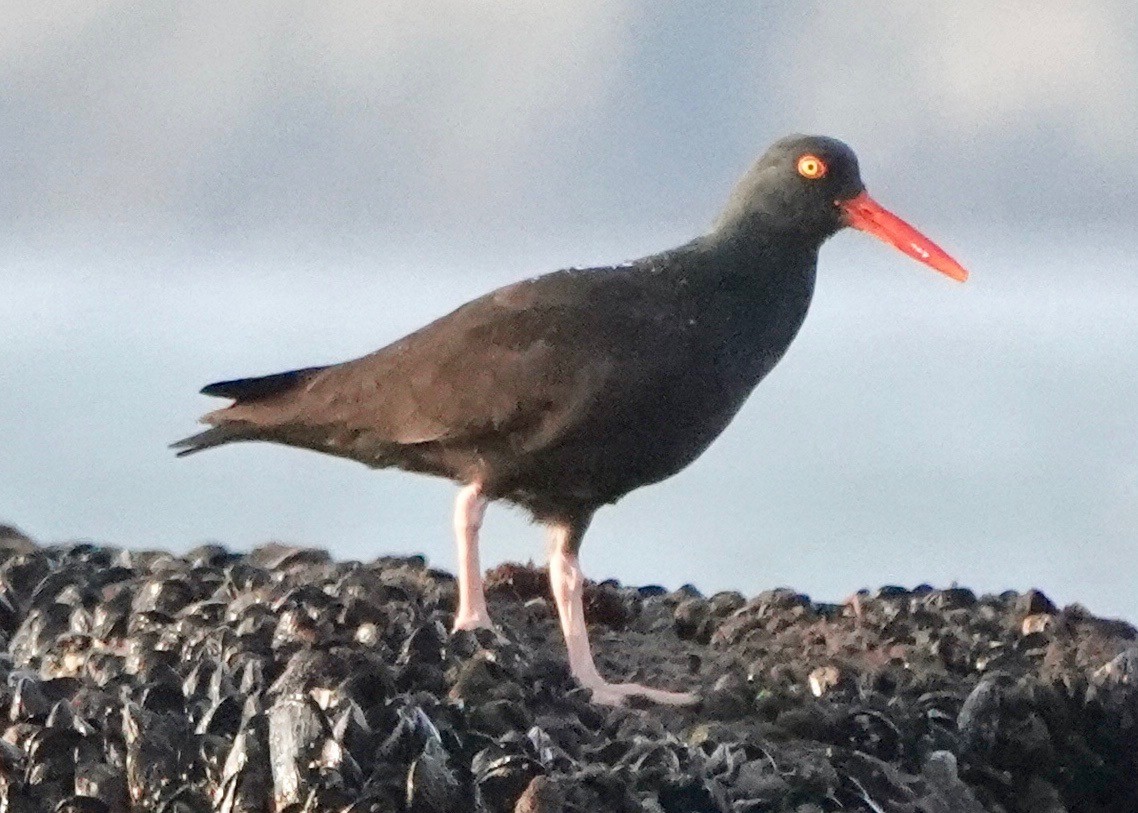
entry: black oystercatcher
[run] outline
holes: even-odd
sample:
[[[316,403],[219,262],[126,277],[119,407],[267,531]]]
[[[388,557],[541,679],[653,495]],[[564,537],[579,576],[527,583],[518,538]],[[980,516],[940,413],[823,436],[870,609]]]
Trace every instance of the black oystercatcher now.
[[[639,487],[662,480],[688,466],[722,432],[756,385],[783,355],[807,314],[820,244],[846,225],[868,232],[958,281],[966,279],[966,271],[932,242],[867,197],[854,153],[839,140],[795,135],[776,142],[740,180],[710,232],[674,249],[614,267],[562,270],[507,286],[483,296],[379,351],[344,363],[211,384],[201,392],[235,402],[202,418],[214,428],[174,444],[182,455],[237,441],[270,441],[349,458],[375,468],[393,467],[447,477],[461,484],[454,517],[458,548],[459,603],[454,629],[490,626],[478,556],[478,533],[487,502],[500,498],[525,507],[550,530],[550,577],[573,674],[598,703],[613,704],[633,695],[664,703],[691,703],[693,695],[605,681],[593,663],[582,610],[583,577],[577,553],[594,512]]]

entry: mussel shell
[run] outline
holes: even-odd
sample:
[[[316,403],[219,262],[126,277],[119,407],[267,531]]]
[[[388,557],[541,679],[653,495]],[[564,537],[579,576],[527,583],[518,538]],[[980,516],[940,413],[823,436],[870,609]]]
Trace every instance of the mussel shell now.
[[[413,761],[408,769],[406,787],[406,805],[409,813],[451,813],[459,808],[463,793],[462,786],[454,771],[449,765],[449,755],[440,741],[432,738],[428,739],[421,754]]]
[[[477,792],[482,804],[493,813],[509,813],[534,777],[545,773],[543,766],[531,756],[516,749],[493,744],[475,754],[471,763],[471,771]]]
[[[62,799],[54,808],[54,813],[111,813],[111,809],[105,802],[100,799],[88,796],[76,795]]]

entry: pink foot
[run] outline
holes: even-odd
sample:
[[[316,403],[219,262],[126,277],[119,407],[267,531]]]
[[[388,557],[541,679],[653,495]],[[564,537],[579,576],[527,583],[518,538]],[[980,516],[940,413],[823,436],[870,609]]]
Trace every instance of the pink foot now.
[[[570,671],[582,686],[592,691],[591,702],[603,705],[623,705],[629,698],[640,697],[657,704],[684,706],[696,704],[700,698],[693,694],[654,689],[635,683],[616,684],[605,681],[596,668],[589,644],[583,609],[584,577],[579,564],[577,552],[583,527],[567,525],[551,525],[550,580],[567,649]]]
[[[618,684],[603,682],[587,687],[592,691],[591,702],[601,705],[615,706],[624,705],[629,698],[639,697],[660,705],[689,706],[699,702],[699,697],[691,693],[660,690],[633,683]]]
[[[484,611],[476,611],[467,613],[456,614],[452,630],[454,632],[463,630],[488,629],[493,629],[494,627],[489,615]]]

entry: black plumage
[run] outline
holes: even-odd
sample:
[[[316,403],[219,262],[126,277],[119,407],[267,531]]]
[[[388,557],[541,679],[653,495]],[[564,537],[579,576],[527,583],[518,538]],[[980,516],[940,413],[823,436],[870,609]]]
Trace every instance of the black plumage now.
[[[841,227],[836,209],[805,225],[796,200],[754,188],[771,173],[793,172],[793,147],[770,152],[745,178],[715,229],[683,246],[615,267],[564,270],[510,285],[475,300],[377,352],[340,364],[214,384],[202,392],[235,399],[234,405],[205,417],[217,427],[178,444],[184,454],[238,440],[260,440],[304,447],[381,467],[395,467],[467,481],[483,480],[487,497],[508,499],[528,508],[541,520],[584,516],[638,487],[671,476],[696,458],[723,430],[754,387],[782,355],[804,319],[813,289],[817,250],[821,240]],[[847,171],[827,184],[833,195],[860,191],[855,159],[841,143],[811,138],[812,147]]]
[[[234,399],[234,404],[203,417],[213,428],[175,444],[185,454],[236,441],[269,441],[349,458],[377,468],[392,467],[436,475],[477,486],[481,499],[504,499],[528,508],[539,521],[566,529],[573,556],[593,512],[638,487],[665,479],[694,461],[725,428],[756,385],[780,359],[803,323],[813,291],[818,250],[825,239],[847,224],[867,230],[960,280],[964,271],[922,237],[866,197],[855,157],[847,146],[830,138],[793,136],[776,143],[740,181],[711,231],[682,246],[614,267],[564,270],[512,284],[483,296],[378,351],[344,363],[209,385],[202,392]]]

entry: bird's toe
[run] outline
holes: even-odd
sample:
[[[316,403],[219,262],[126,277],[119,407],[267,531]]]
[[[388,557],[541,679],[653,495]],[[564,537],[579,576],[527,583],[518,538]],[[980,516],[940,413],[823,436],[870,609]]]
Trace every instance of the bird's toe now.
[[[698,694],[661,690],[634,683],[613,684],[608,682],[586,687],[592,689],[591,701],[596,704],[613,706],[624,705],[632,698],[642,698],[649,702],[662,705],[691,706],[699,702]]]
[[[489,616],[489,614],[483,611],[473,611],[475,612],[462,613],[456,614],[452,628],[452,632],[456,632],[464,630],[488,629],[493,630],[494,626]]]

